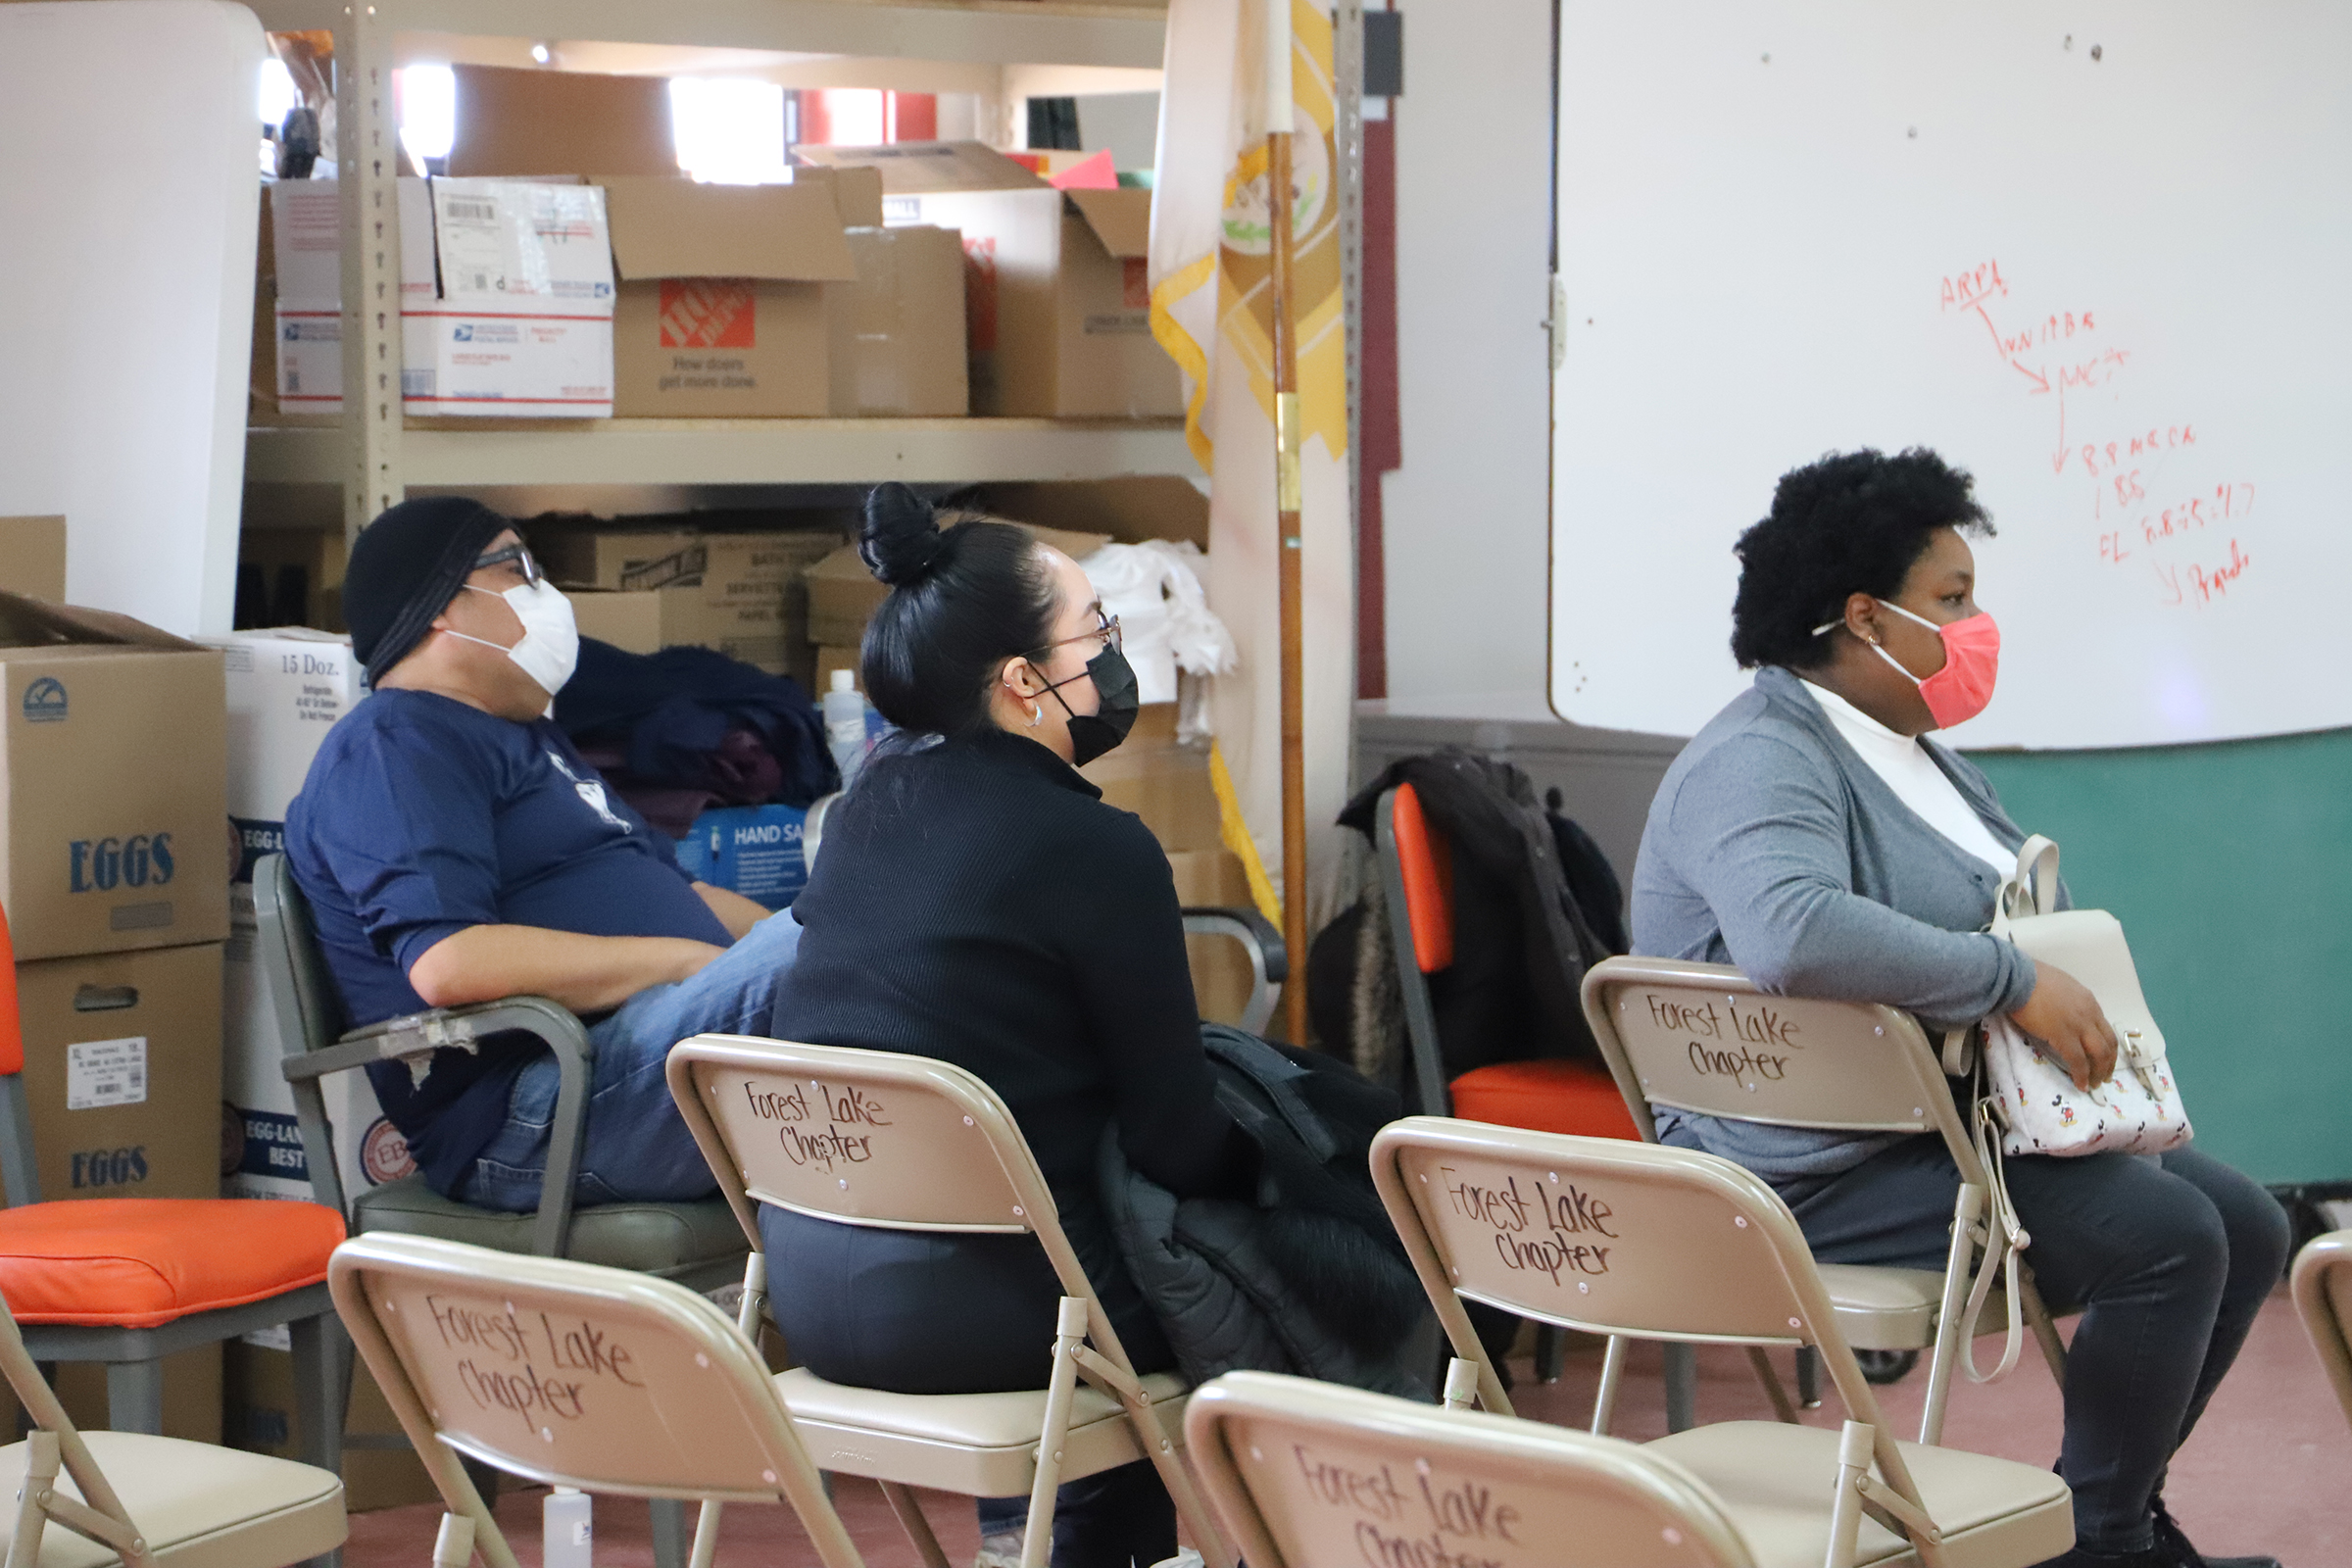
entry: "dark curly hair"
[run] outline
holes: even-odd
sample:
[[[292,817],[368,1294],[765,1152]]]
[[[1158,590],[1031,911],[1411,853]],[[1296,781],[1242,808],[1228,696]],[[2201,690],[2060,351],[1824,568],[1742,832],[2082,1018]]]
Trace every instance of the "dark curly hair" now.
[[[1732,652],[1742,669],[1766,665],[1812,668],[1828,656],[1827,634],[1815,636],[1815,628],[1841,618],[1846,598],[1856,592],[1891,600],[1939,528],[1950,527],[1979,537],[1995,532],[1988,514],[1973,495],[1973,477],[1926,448],[1910,448],[1890,458],[1872,449],[1830,455],[1780,477],[1769,515],[1743,532],[1735,547],[1742,567],[1733,612]]]

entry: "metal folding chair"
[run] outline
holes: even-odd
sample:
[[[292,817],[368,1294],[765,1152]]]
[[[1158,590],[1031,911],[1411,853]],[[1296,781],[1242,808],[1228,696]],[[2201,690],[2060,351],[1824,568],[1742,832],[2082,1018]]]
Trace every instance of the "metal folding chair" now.
[[[1460,1305],[1464,1297],[1591,1333],[1745,1347],[1757,1362],[1768,1346],[1813,1346],[1847,1413],[1841,1432],[1800,1424],[1787,1398],[1775,1396],[1779,1420],[1730,1422],[1692,1428],[1643,1446],[1682,1465],[1717,1497],[1759,1562],[1841,1567],[1910,1561],[1927,1568],[2023,1568],[2067,1550],[2073,1540],[2071,1494],[2057,1475],[2036,1466],[1894,1440],[1841,1332],[1826,1288],[1788,1206],[1755,1175],[1713,1155],[1645,1144],[1530,1132],[1419,1116],[1384,1128],[1371,1151],[1375,1181],[1481,1403],[1492,1414],[1510,1414],[1509,1402]],[[1604,1423],[1616,1384],[1610,1368],[1595,1420]]]
[[[2339,1231],[2313,1239],[2298,1254],[2291,1269],[2291,1291],[2299,1316],[2347,1420],[2352,1422],[2352,1339],[2348,1339],[2348,1328],[2352,1328],[2352,1231]]]
[[[795,1509],[825,1568],[860,1568],[860,1560],[750,1339],[707,1298],[683,1287],[634,1271],[481,1249],[421,1237],[374,1235],[339,1248],[329,1270],[336,1306],[442,1497],[445,1511],[434,1554],[435,1568],[465,1568],[477,1552],[488,1568],[516,1568],[515,1558],[459,1455],[546,1484],[662,1500],[780,1502]]]
[[[908,1488],[922,1486],[978,1496],[1030,1495],[1023,1568],[1046,1568],[1056,1486],[1142,1459],[1152,1461],[1202,1555],[1215,1568],[1233,1567],[1177,1451],[1187,1385],[1174,1374],[1138,1375],[1062,1231],[1045,1179],[1004,1102],[974,1074],[931,1057],[708,1034],[681,1043],[668,1056],[668,1085],[749,1240],[759,1246],[758,1204],[770,1203],[838,1223],[955,1233],[1030,1234],[1045,1250],[1062,1287],[1050,1386],[1038,1391],[968,1395],[909,1395],[834,1385],[800,1367],[776,1377],[782,1398],[823,1468],[877,1480],[926,1564],[946,1568],[947,1560]],[[716,1523],[709,1514],[695,1544],[697,1568],[708,1568]],[[746,1296],[763,1283],[757,1252]]]
[[[1655,1142],[1652,1106],[1662,1104],[1729,1119],[1850,1132],[1940,1136],[1962,1178],[1944,1271],[1828,1264],[1819,1268],[1848,1345],[1883,1350],[1934,1350],[1920,1441],[1939,1440],[1953,1370],[1964,1358],[1962,1324],[1977,1250],[1989,1244],[1984,1225],[1991,1183],[1927,1037],[1909,1014],[1886,1005],[1765,996],[1735,967],[1647,958],[1610,958],[1590,971],[1583,992],[1588,1020],[1646,1139]],[[2061,1383],[2066,1352],[2022,1261],[2017,1308]],[[1974,1332],[1996,1332],[2005,1322],[2009,1304],[1997,1284],[1983,1305]]]

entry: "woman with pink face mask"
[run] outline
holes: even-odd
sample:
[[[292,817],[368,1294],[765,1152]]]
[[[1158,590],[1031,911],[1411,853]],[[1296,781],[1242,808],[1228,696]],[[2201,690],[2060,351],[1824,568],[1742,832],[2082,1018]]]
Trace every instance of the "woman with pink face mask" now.
[[[1993,531],[1967,474],[1917,449],[1834,455],[1782,476],[1770,514],[1741,535],[1731,649],[1756,682],[1702,729],[1668,771],[1651,807],[1632,888],[1633,948],[1640,955],[1734,964],[1774,994],[1877,1002],[1910,1009],[1934,1030],[2006,1013],[2086,1088],[2112,1075],[2118,1043],[2093,995],[2076,979],[1984,931],[2023,838],[1982,771],[1928,734],[1966,723],[1993,700],[2000,633],[1976,601],[1976,562],[1967,537]],[[2067,1365],[2060,1471],[2074,1491],[2078,1545],[2044,1568],[2278,1568],[2273,1558],[2201,1558],[2162,1501],[2165,1469],[2241,1347],[2261,1302],[2280,1277],[2290,1237],[2284,1213],[2258,1184],[2190,1147],[2162,1155],[2010,1156],[2006,1173],[2042,1295],[2054,1310],[2081,1309]],[[1943,1270],[1958,1174],[1937,1139],[1853,1135],[1728,1121],[1668,1109],[1657,1115],[1660,1140],[1732,1158],[1767,1179],[1788,1202],[1820,1261]]]

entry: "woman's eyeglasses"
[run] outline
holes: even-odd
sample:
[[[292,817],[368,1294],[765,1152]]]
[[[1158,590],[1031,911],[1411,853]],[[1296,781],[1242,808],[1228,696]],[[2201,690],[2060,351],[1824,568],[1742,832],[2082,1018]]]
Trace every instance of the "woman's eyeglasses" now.
[[[1099,639],[1102,647],[1108,650],[1124,651],[1119,617],[1097,611],[1098,625],[1081,633],[1047,644],[1031,652],[1031,658],[1044,655],[1060,646],[1089,639]]]
[[[527,585],[536,586],[544,579],[542,569],[524,545],[516,543],[478,557],[471,565],[474,572],[503,565],[513,565]]]

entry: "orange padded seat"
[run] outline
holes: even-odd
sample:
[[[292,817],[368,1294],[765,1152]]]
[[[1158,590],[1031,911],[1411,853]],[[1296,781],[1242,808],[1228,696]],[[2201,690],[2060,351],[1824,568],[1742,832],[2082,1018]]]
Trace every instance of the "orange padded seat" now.
[[[345,1238],[345,1222],[333,1209],[312,1202],[184,1199],[127,1199],[47,1202],[0,1210],[0,1291],[19,1323],[155,1327],[196,1313],[250,1303],[325,1281],[329,1254]]]
[[[1613,1078],[1605,1068],[1557,1059],[1494,1063],[1460,1075],[1450,1085],[1454,1114],[1458,1118],[1529,1130],[1575,1135],[1639,1140],[1640,1135]]]
[[[1392,823],[1417,965],[1424,974],[1434,974],[1451,966],[1454,958],[1452,861],[1449,840],[1431,827],[1413,785],[1402,782],[1394,791]]]

